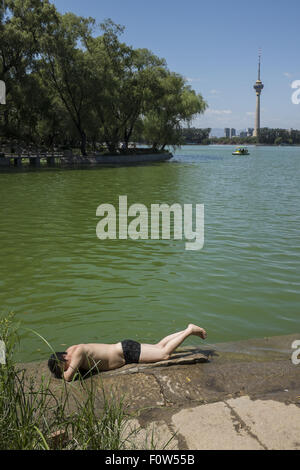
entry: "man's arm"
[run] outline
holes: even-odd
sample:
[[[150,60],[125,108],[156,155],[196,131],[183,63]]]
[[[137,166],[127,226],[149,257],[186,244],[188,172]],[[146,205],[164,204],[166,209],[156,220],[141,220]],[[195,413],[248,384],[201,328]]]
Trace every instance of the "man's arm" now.
[[[80,367],[83,361],[84,355],[84,349],[82,345],[79,345],[74,351],[72,355],[72,358],[70,364],[68,368],[64,373],[64,378],[67,382],[71,382],[74,376]]]

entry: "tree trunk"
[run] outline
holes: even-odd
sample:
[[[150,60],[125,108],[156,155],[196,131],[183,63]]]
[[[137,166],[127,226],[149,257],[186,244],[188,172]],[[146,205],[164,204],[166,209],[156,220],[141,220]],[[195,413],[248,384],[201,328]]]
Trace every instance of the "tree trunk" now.
[[[81,150],[82,156],[86,156],[87,155],[86,150],[86,146],[87,140],[86,133],[83,131],[81,131],[81,148],[80,146]]]
[[[124,137],[124,145],[125,143],[124,147],[121,148],[126,151],[128,150],[129,138],[130,137],[125,130]]]
[[[9,125],[9,114],[8,109],[5,109],[4,114],[4,133],[6,134],[8,133]]]
[[[112,154],[116,153],[116,148],[115,144],[106,141],[106,144],[110,154]]]

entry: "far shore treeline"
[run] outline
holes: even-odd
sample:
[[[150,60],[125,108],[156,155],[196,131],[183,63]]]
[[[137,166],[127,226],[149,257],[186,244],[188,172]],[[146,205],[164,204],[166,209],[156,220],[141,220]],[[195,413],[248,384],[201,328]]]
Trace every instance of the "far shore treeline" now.
[[[238,136],[230,138],[228,137],[210,137],[211,128],[200,128],[189,127],[189,128],[182,128],[181,143],[183,145],[193,144],[198,145],[220,144],[239,145],[249,145],[253,144],[272,145],[300,145],[300,130],[290,130],[283,129],[261,128],[260,131],[259,138],[250,136],[246,137],[242,137]]]
[[[63,149],[78,147],[85,156],[89,150],[97,150],[101,146],[113,154],[121,145],[126,152],[130,142],[144,141],[155,150],[163,150],[166,145],[177,145],[181,143],[181,127],[189,123],[196,115],[205,111],[207,105],[201,95],[194,92],[182,76],[169,70],[164,59],[157,57],[147,49],[135,49],[119,40],[124,28],[109,20],[98,26],[93,18],[83,18],[70,13],[61,15],[48,0],[8,0],[0,2],[0,79],[6,83],[6,105],[0,106],[0,143],[15,141],[21,146],[37,145],[47,148],[59,147]]]

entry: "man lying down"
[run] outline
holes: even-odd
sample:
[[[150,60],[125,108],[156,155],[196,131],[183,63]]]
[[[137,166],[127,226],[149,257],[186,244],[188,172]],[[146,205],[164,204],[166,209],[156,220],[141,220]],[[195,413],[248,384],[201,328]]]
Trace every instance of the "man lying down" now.
[[[185,339],[192,335],[198,336],[203,339],[206,339],[207,335],[206,331],[202,328],[193,324],[189,324],[185,330],[169,335],[156,344],[141,344],[132,340],[127,340],[114,344],[81,344],[72,346],[62,353],[57,352],[51,356],[48,362],[48,366],[51,372],[58,378],[63,378],[68,382],[72,381],[77,372],[88,374],[91,370],[103,371],[115,370],[127,364],[152,363],[168,360],[177,347],[180,346]]]

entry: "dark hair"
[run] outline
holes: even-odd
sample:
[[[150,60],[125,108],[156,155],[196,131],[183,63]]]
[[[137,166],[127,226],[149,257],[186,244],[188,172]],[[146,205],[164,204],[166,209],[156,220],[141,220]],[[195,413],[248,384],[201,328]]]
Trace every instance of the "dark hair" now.
[[[65,358],[66,352],[57,352],[53,354],[52,354],[48,361],[48,366],[50,370],[55,376],[56,378],[61,379],[63,374],[63,363],[67,362]]]

